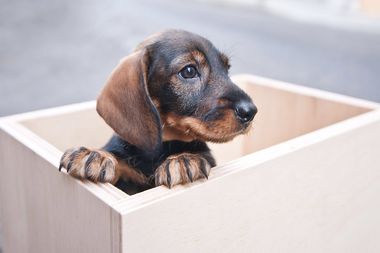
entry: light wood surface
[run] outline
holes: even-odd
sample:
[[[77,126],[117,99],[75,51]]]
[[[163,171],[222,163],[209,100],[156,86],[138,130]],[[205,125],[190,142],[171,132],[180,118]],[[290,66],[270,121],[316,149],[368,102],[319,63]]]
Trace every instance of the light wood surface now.
[[[378,119],[364,118],[366,125],[349,127],[341,133],[344,124],[335,128],[306,136],[276,148],[275,152],[267,149],[216,169],[210,179],[206,182],[186,187],[178,187],[173,190],[167,190],[166,195],[158,199],[156,195],[150,202],[137,203],[125,202],[123,220],[123,252],[212,252],[373,252],[380,252],[380,243],[378,239],[380,232],[380,183],[379,157],[380,143],[380,112],[368,116]],[[154,193],[146,193],[146,197]]]
[[[0,216],[3,232],[4,252],[119,252],[120,230],[120,215],[111,208],[111,204],[117,202],[124,194],[114,190],[108,191],[104,185],[97,185],[76,180],[64,173],[59,173],[57,169],[57,161],[60,157],[56,155],[52,164],[49,157],[54,157],[54,151],[45,150],[44,159],[39,154],[39,144],[27,136],[23,136],[22,129],[13,136],[7,131],[8,126],[3,125],[0,131],[0,168],[1,172],[0,181]],[[13,125],[12,130],[17,129],[17,126]],[[109,184],[108,188],[116,189]],[[29,145],[36,148],[30,150]]]
[[[377,107],[377,104],[336,94],[253,76],[249,75],[233,76],[234,81],[251,96],[259,108],[259,112],[254,120],[253,130],[246,135],[237,137],[234,141],[224,144],[210,144],[219,165],[251,153],[274,145],[343,120],[369,111]],[[89,102],[74,106],[69,106],[66,111],[62,109],[47,110],[37,113],[34,118],[30,113],[16,119],[24,126],[57,148],[62,151],[75,146],[100,147],[104,145],[112,134],[112,130],[99,116],[95,110],[95,103]]]
[[[41,137],[48,142],[53,144],[57,148],[62,151],[72,147],[80,146],[84,146],[96,148],[102,147],[111,138],[113,131],[100,117],[95,110],[95,103],[90,108],[86,107],[75,110],[75,109],[70,113],[47,115],[43,117],[39,117],[38,120],[32,119],[22,121],[22,125],[26,126],[30,130]]]
[[[213,169],[209,179],[170,189],[159,187],[131,196],[126,194],[109,184],[95,184],[77,180],[57,171],[58,163],[63,150],[75,146],[101,147],[113,132],[96,114],[94,101],[13,116],[0,119],[0,217],[3,231],[5,252],[227,252],[380,252],[380,244],[377,239],[380,232],[379,174],[380,150],[380,109],[379,104],[258,77],[244,75],[234,77],[235,81],[253,97],[259,109],[252,133],[223,145],[211,145],[220,165]]]
[[[237,84],[251,96],[258,108],[258,113],[254,120],[253,129],[247,135],[236,138],[233,142],[225,144],[212,144],[211,147],[218,160],[218,164],[222,164],[245,155],[249,154],[313,131],[352,117],[369,111],[378,107],[377,104],[328,92],[258,77],[247,75],[239,75],[233,77],[233,81]]]

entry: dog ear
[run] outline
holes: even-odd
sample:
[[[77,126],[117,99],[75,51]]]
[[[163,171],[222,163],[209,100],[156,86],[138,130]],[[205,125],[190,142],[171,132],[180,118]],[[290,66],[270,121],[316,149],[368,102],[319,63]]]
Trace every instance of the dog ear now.
[[[115,132],[123,139],[129,143],[134,145],[141,149],[149,151],[153,151],[158,148],[161,143],[161,124],[159,114],[152,101],[148,91],[147,80],[147,73],[149,65],[149,55],[146,49],[142,49],[133,53],[120,61],[119,65],[114,69],[100,95],[97,100],[97,111],[107,124],[112,127]]]

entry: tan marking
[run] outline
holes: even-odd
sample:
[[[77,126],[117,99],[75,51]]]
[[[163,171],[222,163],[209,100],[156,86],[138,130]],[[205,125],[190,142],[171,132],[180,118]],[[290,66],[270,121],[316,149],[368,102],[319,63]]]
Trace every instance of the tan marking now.
[[[148,178],[143,174],[139,171],[135,170],[125,163],[121,161],[119,161],[119,165],[117,166],[117,170],[119,174],[123,179],[125,181],[131,181],[137,184],[142,185],[148,184]]]
[[[62,157],[62,163],[63,167],[67,169],[69,164],[71,163],[70,171],[69,169],[68,173],[72,176],[81,179],[87,179],[86,170],[86,162],[89,157],[91,152],[94,151],[98,153],[99,157],[94,158],[89,165],[88,170],[88,179],[94,182],[98,181],[102,169],[102,165],[108,165],[104,167],[106,171],[104,178],[104,182],[113,182],[115,179],[115,167],[117,162],[113,155],[107,152],[100,150],[95,150],[85,149],[78,153],[79,148],[74,148],[66,151]],[[75,151],[76,153],[75,157],[70,157]],[[72,158],[72,161],[69,159]]]
[[[180,181],[184,183],[186,182],[190,182],[190,179],[188,177],[187,172],[185,168],[184,160],[180,158],[181,159],[176,158],[179,163],[180,167],[184,169],[178,169],[180,176],[181,180]]]
[[[194,60],[200,65],[207,65],[207,63],[206,58],[204,54],[198,50],[192,50],[194,51],[190,52],[191,55]]]
[[[185,165],[184,160],[185,158],[189,163],[189,168],[192,174],[193,181],[203,178],[205,178],[200,168],[201,163],[200,162],[201,158],[205,161],[206,169],[209,173],[211,167],[205,159],[199,155],[195,154],[187,153],[181,153],[183,154],[173,155],[168,157],[157,169],[155,173],[155,179],[156,185],[165,185],[171,187],[180,184],[185,184],[191,182],[189,178],[187,173],[187,169]],[[166,166],[169,162],[170,186],[168,180],[168,175],[166,170]]]
[[[178,71],[180,70],[187,65],[191,64],[196,65],[197,65],[195,60],[192,54],[189,52],[190,53],[185,53],[177,56],[171,63],[172,65],[177,67],[179,68]]]
[[[168,125],[164,125],[163,128],[163,134],[162,139],[163,141],[178,140],[186,142],[189,142],[195,140],[194,135],[193,137],[190,133],[190,130],[182,131]]]
[[[243,128],[237,121],[233,111],[229,110],[224,113],[226,114],[224,118],[220,120],[212,121],[208,122],[204,122],[198,119],[191,117],[183,117],[170,113],[162,117],[163,121],[165,121],[165,126],[163,130],[164,136],[164,140],[175,140],[175,139],[187,141],[195,140],[196,139],[204,141],[208,141],[220,143],[221,142],[226,142],[231,140],[239,134],[243,134],[248,132],[251,126],[251,123],[247,128]]]
[[[122,161],[118,161],[112,154],[103,150],[93,150],[87,149],[82,152],[78,153],[78,155],[74,157],[71,168],[69,174],[74,177],[81,179],[86,179],[86,170],[85,166],[86,162],[89,157],[91,150],[96,152],[100,155],[91,161],[88,172],[89,177],[88,179],[94,182],[98,182],[100,174],[103,168],[106,170],[104,178],[104,182],[109,182],[115,184],[121,176],[125,181],[131,181],[137,184],[142,185],[148,184],[148,178],[140,172],[132,168]],[[65,152],[62,158],[63,164],[66,169],[70,161],[70,154],[77,151],[79,149],[71,149]]]
[[[167,176],[168,178],[166,171],[166,164],[171,162],[170,160],[166,160],[156,169],[155,174],[155,182],[156,186],[161,185],[163,185],[170,186],[167,181]]]
[[[181,171],[183,170],[182,164],[181,164],[179,159],[171,159],[170,165],[169,168],[171,180],[171,186],[173,186],[179,184],[183,182],[182,179]]]

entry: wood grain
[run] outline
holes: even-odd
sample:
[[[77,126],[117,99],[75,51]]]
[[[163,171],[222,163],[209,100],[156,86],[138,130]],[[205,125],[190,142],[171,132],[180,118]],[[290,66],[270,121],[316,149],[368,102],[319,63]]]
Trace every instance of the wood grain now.
[[[114,221],[118,215],[108,204],[115,202],[117,195],[103,190],[90,183],[84,183],[74,179],[64,173],[59,173],[56,166],[43,158],[3,130],[0,130],[0,166],[1,170],[0,185],[0,211],[4,243],[4,252],[121,252],[114,250],[119,234],[109,233],[118,229],[120,225],[110,221],[112,216]]]
[[[8,117],[0,120],[0,217],[3,231],[5,252],[129,252],[342,252],[379,252],[380,213],[380,171],[378,167],[380,159],[380,106],[375,103],[258,77],[244,75],[233,77],[235,81],[253,97],[259,109],[253,132],[249,135],[240,137],[228,144],[212,145],[213,151],[221,165],[213,169],[208,180],[203,180],[170,189],[159,187],[131,196],[125,194],[110,184],[96,184],[77,180],[57,171],[59,159],[64,149],[76,146],[101,147],[113,133],[95,112],[95,102],[90,102]]]
[[[380,112],[370,115],[378,119],[365,125],[348,129],[341,133],[335,129],[305,136],[297,140],[298,144],[291,141],[284,146],[280,147],[273,153],[268,149],[238,160],[235,172],[233,163],[225,167],[231,167],[229,171],[214,174],[207,182],[167,191],[165,197],[139,204],[132,204],[125,202],[123,220],[123,252],[177,252],[180,248],[182,252],[379,252],[380,219],[378,214],[380,210],[380,171],[378,167],[380,163]],[[318,141],[318,134],[328,135],[328,138],[322,137]],[[146,234],[146,225],[151,229]],[[215,171],[224,170],[223,166]],[[144,241],[138,239],[144,236]]]

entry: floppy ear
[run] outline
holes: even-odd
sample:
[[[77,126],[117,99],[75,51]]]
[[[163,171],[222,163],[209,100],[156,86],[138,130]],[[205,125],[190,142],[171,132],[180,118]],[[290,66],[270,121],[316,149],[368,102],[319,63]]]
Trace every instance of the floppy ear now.
[[[112,127],[115,132],[123,139],[129,143],[134,145],[141,149],[149,151],[154,151],[161,143],[161,124],[159,114],[152,101],[149,94],[147,84],[147,74],[149,62],[149,56],[147,50],[140,50],[133,53],[120,61],[119,65],[114,69],[100,95],[97,100],[97,111],[107,124]]]

